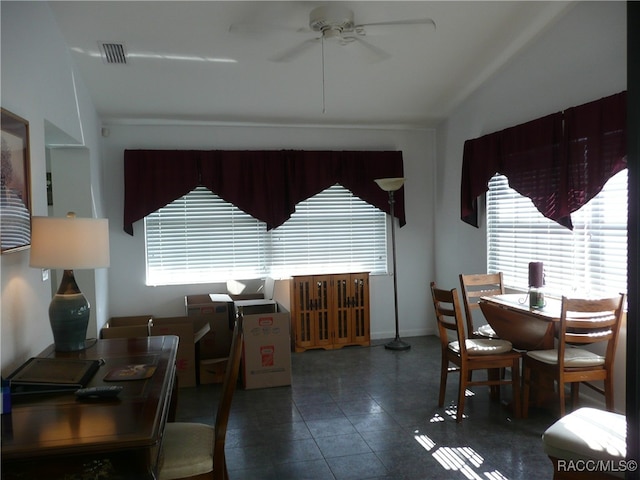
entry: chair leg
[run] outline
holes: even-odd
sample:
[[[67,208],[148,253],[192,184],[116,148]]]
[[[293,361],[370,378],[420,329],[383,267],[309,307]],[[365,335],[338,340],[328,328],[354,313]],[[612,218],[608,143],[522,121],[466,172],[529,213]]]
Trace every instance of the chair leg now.
[[[444,404],[445,393],[448,371],[448,361],[445,355],[442,356],[441,366],[440,385],[439,396],[439,400],[438,404],[441,408]]]
[[[558,379],[558,392],[560,403],[560,417],[564,416],[566,412],[565,405],[565,383]]]
[[[488,379],[492,381],[496,381],[500,380],[501,376],[500,370],[505,370],[503,369],[488,369],[487,373]],[[496,401],[500,399],[500,385],[490,385],[490,399]]]
[[[578,382],[575,382],[571,383],[571,402],[572,410],[574,410],[577,408],[579,399],[579,389],[580,383]]]
[[[607,410],[614,411],[614,394],[613,377],[609,372],[606,379],[604,381],[604,386],[605,402]]]
[[[464,368],[461,367],[460,374],[459,382],[458,399],[457,411],[456,422],[459,423],[462,421],[465,401],[465,397],[467,381],[469,372]]]
[[[527,418],[528,416],[529,401],[530,389],[531,371],[530,367],[526,363],[526,359],[523,363],[523,381],[522,402],[521,413],[523,418]]]
[[[521,402],[520,379],[520,363],[519,359],[515,359],[512,365],[512,382],[513,408],[514,418],[521,418],[522,416]]]

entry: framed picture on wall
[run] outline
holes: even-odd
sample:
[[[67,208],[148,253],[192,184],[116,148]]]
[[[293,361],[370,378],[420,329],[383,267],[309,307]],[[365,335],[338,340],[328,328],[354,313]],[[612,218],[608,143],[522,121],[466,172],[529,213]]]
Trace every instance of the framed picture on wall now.
[[[1,109],[0,127],[1,133],[0,200],[0,235],[1,253],[6,253],[30,247],[31,231],[30,163],[29,146],[29,126],[27,121],[5,109]]]

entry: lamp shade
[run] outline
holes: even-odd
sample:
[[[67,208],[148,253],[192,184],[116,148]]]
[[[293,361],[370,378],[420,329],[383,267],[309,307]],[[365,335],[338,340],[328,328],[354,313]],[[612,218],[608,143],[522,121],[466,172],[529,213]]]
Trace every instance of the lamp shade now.
[[[396,178],[390,178],[376,179],[374,180],[382,190],[387,191],[395,191],[401,188],[404,183],[405,179],[402,177],[398,177]]]
[[[30,267],[62,269],[66,270],[99,268],[108,267],[110,262],[108,224],[108,219],[80,218],[69,216],[65,218],[43,217],[33,216],[32,222],[30,261]]]

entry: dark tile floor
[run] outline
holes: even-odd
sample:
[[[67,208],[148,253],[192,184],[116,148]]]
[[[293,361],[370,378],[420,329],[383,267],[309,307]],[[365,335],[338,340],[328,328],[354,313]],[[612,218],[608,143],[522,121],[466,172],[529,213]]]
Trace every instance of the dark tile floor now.
[[[450,375],[444,409],[437,406],[440,361],[439,340],[433,336],[405,338],[412,348],[406,351],[386,350],[380,340],[370,347],[348,347],[334,351],[315,350],[292,354],[293,386],[253,390],[238,389],[234,398],[227,436],[226,457],[231,479],[286,480],[442,479],[531,480],[552,478],[551,464],[542,449],[541,434],[555,419],[551,411],[531,409],[528,419],[513,419],[504,405],[489,399],[488,387],[474,387],[467,397],[464,420],[460,425],[455,422],[455,403],[457,387],[457,374]],[[180,389],[177,419],[181,421],[200,421],[212,425],[220,389],[219,384]],[[503,401],[508,401],[511,395],[510,388],[503,388]]]

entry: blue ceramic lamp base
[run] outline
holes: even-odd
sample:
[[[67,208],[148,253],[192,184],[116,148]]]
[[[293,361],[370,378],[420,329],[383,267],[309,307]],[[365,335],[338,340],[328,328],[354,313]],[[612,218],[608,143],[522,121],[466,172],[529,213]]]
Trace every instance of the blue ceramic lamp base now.
[[[90,314],[90,304],[80,291],[74,277],[73,270],[64,270],[64,274],[59,288],[52,300],[49,307],[49,316],[55,344],[55,350],[64,352],[84,350],[86,335]]]

